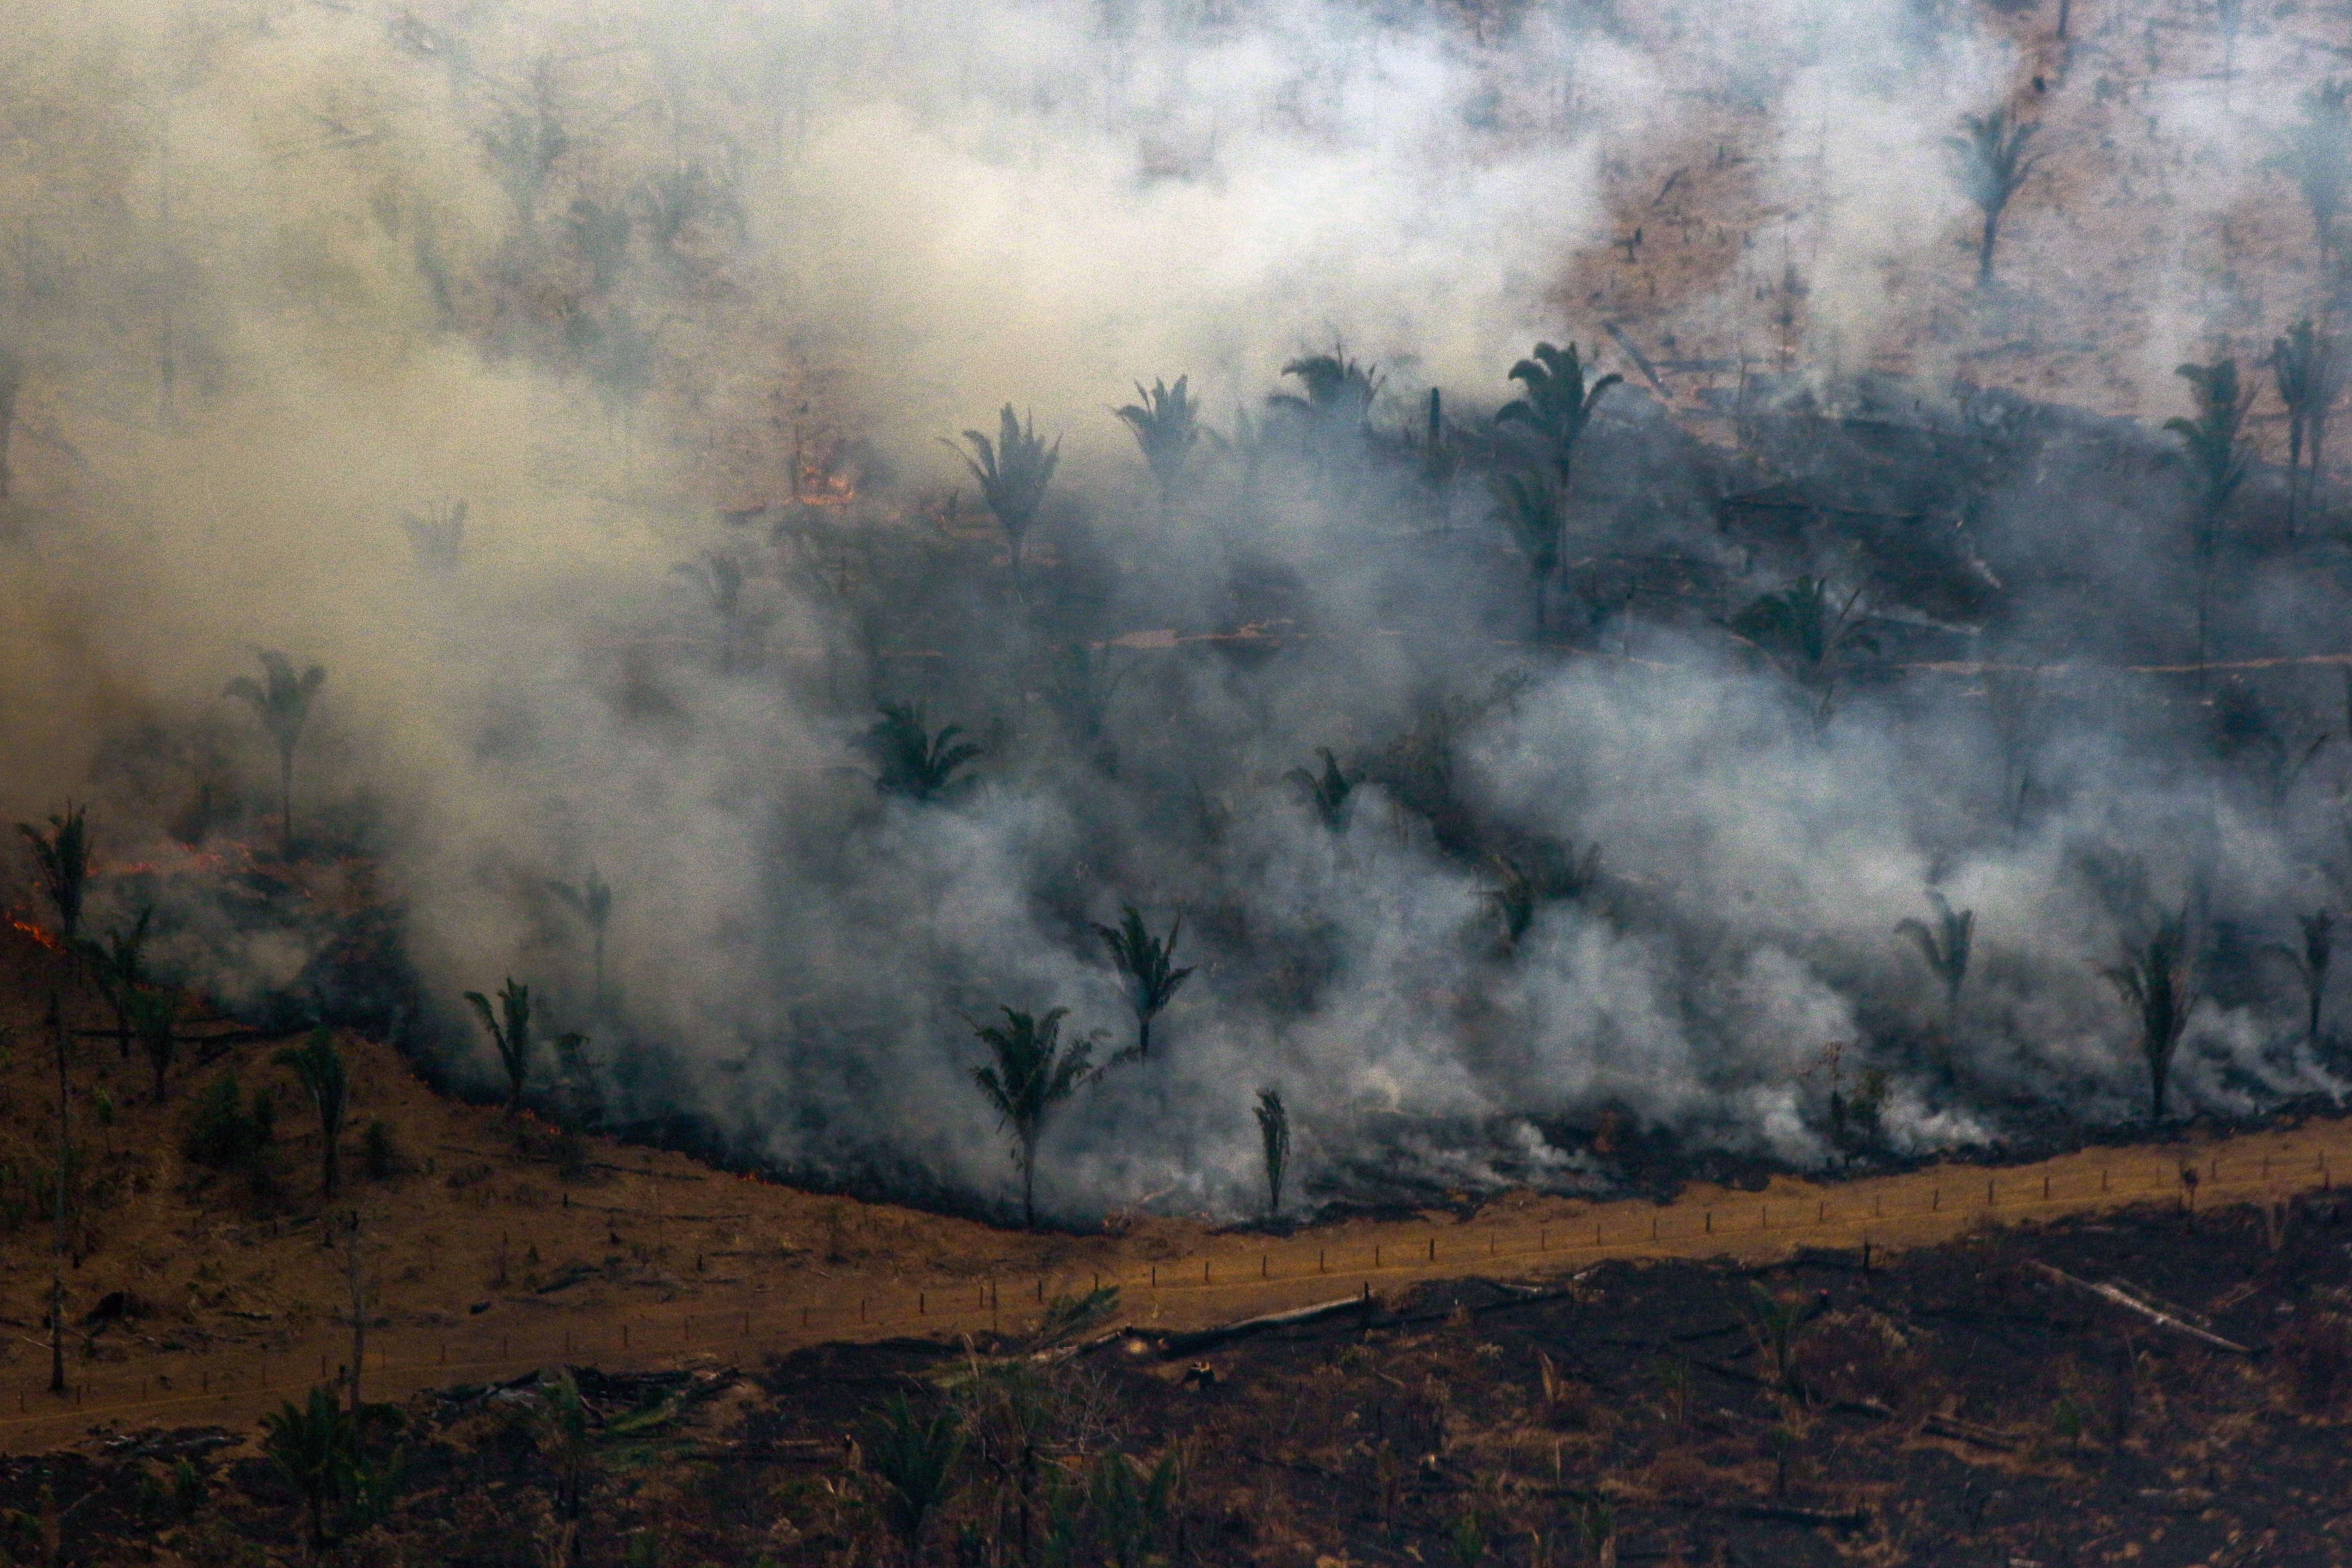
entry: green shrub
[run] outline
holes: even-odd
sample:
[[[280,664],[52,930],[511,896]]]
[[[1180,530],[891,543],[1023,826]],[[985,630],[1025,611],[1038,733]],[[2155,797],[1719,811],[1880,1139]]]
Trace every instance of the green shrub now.
[[[207,1088],[192,1108],[184,1151],[192,1162],[210,1168],[246,1175],[257,1194],[268,1195],[276,1190],[279,1160],[276,1146],[274,1103],[268,1089],[257,1090],[247,1103],[233,1073],[226,1073]]]

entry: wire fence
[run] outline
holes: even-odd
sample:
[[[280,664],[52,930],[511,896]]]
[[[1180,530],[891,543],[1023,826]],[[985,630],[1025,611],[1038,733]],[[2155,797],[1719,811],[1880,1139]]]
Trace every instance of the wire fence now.
[[[2027,1218],[2119,1207],[2161,1196],[2189,1208],[2333,1188],[2328,1148],[2199,1152],[2194,1159],[2137,1157],[2057,1170],[1943,1173],[1825,1191],[1659,1207],[1627,1199],[1594,1207],[1589,1217],[1465,1225],[1449,1233],[1349,1241],[1290,1237],[1249,1250],[996,1278],[866,1282],[794,1300],[733,1307],[641,1308],[589,1322],[531,1328],[373,1329],[361,1384],[375,1398],[462,1382],[492,1383],[556,1363],[664,1364],[691,1356],[778,1352],[827,1341],[964,1333],[1025,1326],[1051,1301],[1110,1286],[1148,1304],[1137,1318],[1201,1327],[1236,1309],[1219,1302],[1256,1296],[1260,1310],[1300,1304],[1339,1289],[1369,1295],[1378,1284],[1481,1272],[1535,1273],[1580,1268],[1609,1258],[1768,1254],[1827,1244],[1859,1249],[1866,1266],[1872,1247],[1932,1241],[1997,1217]],[[348,1376],[349,1329],[233,1362],[215,1353],[179,1375],[68,1363],[67,1392],[51,1391],[46,1363],[0,1415],[0,1445],[16,1446],[78,1424],[249,1419],[257,1407]]]

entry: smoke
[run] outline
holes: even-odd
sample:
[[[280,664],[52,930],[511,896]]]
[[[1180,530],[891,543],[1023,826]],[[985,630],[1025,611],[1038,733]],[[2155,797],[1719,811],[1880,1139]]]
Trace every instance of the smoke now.
[[[1116,1061],[1049,1123],[1040,1198],[1064,1216],[1146,1203],[1244,1213],[1261,1201],[1251,1096],[1278,1085],[1310,1194],[1604,1186],[1665,1143],[1816,1168],[2113,1124],[2145,1113],[2133,1020],[2102,973],[2168,910],[2189,907],[2202,992],[2175,1075],[2175,1103],[2246,1115],[2343,1087],[2273,945],[2340,895],[2346,710],[2332,667],[2203,677],[2130,672],[2180,663],[2199,565],[2187,550],[2185,479],[2161,432],[2029,399],[2132,414],[2182,406],[2174,359],[2216,342],[2250,364],[2306,287],[2290,213],[2247,211],[2278,94],[2097,91],[2028,22],[1930,2],[1674,8],[1341,4],[1340,0],[626,7],[288,7],[236,19],[121,3],[19,18],[1,177],[19,218],[0,260],[6,340],[26,367],[13,423],[0,722],[16,819],[92,799],[107,878],[95,922],[159,903],[157,962],[247,1012],[361,1021],[463,1082],[496,1070],[457,998],[512,974],[587,1055],[578,1096],[614,1124],[683,1126],[780,1169],[995,1205],[1009,1192],[1003,1134],[971,1080],[988,1021],[1067,1008],[1064,1037],[1112,1063],[1136,1025],[1093,926],[1139,908],[1192,967],[1143,1060]],[[1579,447],[1566,584],[1533,637],[1527,565],[1492,514],[1481,477],[1517,451],[1492,413],[1536,340],[1575,337],[1626,383]],[[2257,475],[2218,570],[2214,647],[2231,660],[2327,652],[2341,645],[2334,546]],[[1991,290],[1971,290],[1975,216],[1948,177],[1961,113],[2019,100],[2051,123]],[[941,446],[1009,402],[1062,443],[1018,584],[969,475]],[[260,647],[330,672],[297,755],[298,859],[274,850],[277,757],[222,688]],[[960,790],[884,795],[864,741],[880,703],[916,702],[984,749]],[[1137,380],[1185,377],[1213,426],[1165,510],[1109,415]],[[2176,265],[2130,300],[2070,280],[2113,264],[2114,223],[2084,193],[2095,177],[2164,190]],[[1853,640],[1815,660],[1726,628],[1759,596],[1824,576]],[[1958,1006],[1897,923],[1973,912]],[[1367,405],[1299,412],[1301,357],[1363,369]],[[2234,213],[2231,279],[2182,258]],[[614,889],[599,935],[555,886]],[[1352,788],[1310,798],[1327,747]],[[1425,438],[1425,393],[1448,416],[1440,453]]]

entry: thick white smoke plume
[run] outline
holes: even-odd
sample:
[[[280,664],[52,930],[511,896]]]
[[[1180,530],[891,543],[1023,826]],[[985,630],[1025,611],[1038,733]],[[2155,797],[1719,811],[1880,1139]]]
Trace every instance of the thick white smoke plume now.
[[[2105,973],[2183,910],[2200,958],[2172,1109],[2236,1115],[2341,1088],[2280,944],[2341,896],[2346,710],[2330,666],[2167,675],[2207,574],[2214,658],[2236,666],[2342,647],[2341,563],[2267,470],[2248,481],[2209,574],[2172,437],[2026,396],[2132,413],[2187,407],[2172,362],[2262,347],[2311,289],[2289,211],[2249,214],[2283,94],[2133,88],[2120,24],[1925,0],[1735,7],[1286,0],[187,8],[117,1],[16,16],[5,100],[9,679],[0,699],[13,821],[89,800],[105,868],[97,925],[157,903],[157,962],[257,1016],[350,1017],[473,1086],[496,1069],[457,998],[520,979],[583,1051],[540,1062],[544,1106],[692,1133],[776,1167],[967,1204],[1005,1201],[1005,1139],[973,1086],[976,1024],[1053,1008],[1109,1063],[1136,1028],[1096,928],[1132,904],[1192,967],[1142,1059],[1116,1062],[1048,1125],[1040,1202],[1073,1220],[1143,1202],[1237,1214],[1259,1202],[1255,1092],[1283,1091],[1310,1195],[1640,1180],[1666,1148],[1820,1167],[2128,1122],[2147,1109],[2137,1022]],[[1495,414],[1533,343],[1570,342],[1618,374],[1578,447],[1558,584],[1536,590],[1486,480],[1549,463]],[[2017,199],[1997,285],[1974,288],[1976,218],[1948,171],[1960,115],[2038,115],[2045,163]],[[1061,456],[1019,571],[961,458],[1009,403]],[[268,648],[329,672],[295,758],[295,856],[281,856],[278,757],[223,688]],[[983,749],[940,799],[877,791],[877,712],[908,702]],[[1109,407],[1181,375],[1213,430],[1163,494]],[[2117,265],[2105,182],[2138,178],[2166,264],[2128,299],[2077,278]],[[1955,1001],[1901,921],[1942,938],[1929,892],[1974,920]],[[1741,612],[1825,579],[1826,646]],[[2255,35],[2238,68],[2300,81],[2285,41]]]

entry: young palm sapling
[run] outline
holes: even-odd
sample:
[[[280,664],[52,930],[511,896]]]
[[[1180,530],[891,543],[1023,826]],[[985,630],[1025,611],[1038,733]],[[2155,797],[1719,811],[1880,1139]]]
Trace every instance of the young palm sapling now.
[[[154,910],[152,904],[142,907],[129,931],[118,926],[110,931],[103,942],[85,938],[77,941],[76,947],[109,1004],[116,1020],[120,1054],[127,1059],[133,1030],[129,1009],[131,998],[140,991],[143,981],[142,954]]]
[[[257,655],[265,671],[266,685],[242,676],[228,682],[223,695],[242,700],[253,709],[264,730],[278,751],[281,767],[281,801],[284,848],[289,858],[294,851],[294,826],[291,805],[293,760],[314,697],[326,680],[324,668],[313,664],[298,677],[286,655],[275,650],[262,650]]]
[[[1345,829],[1349,804],[1355,784],[1340,767],[1332,751],[1318,747],[1317,752],[1323,764],[1319,773],[1304,768],[1289,770],[1285,779],[1302,790],[1323,826],[1335,833]]]
[[[348,1107],[348,1069],[328,1027],[318,1026],[301,1047],[284,1047],[273,1055],[273,1064],[293,1069],[319,1118],[321,1136],[322,1196],[331,1200],[337,1194],[340,1170],[339,1145]]]
[[[1836,685],[1848,655],[1869,653],[1878,645],[1866,616],[1858,612],[1862,590],[1858,586],[1840,598],[1827,581],[1806,575],[1780,593],[1761,595],[1731,617],[1729,630],[1752,644],[1817,697],[1815,721],[1825,724],[1832,709]]]
[[[1284,363],[1280,374],[1299,380],[1307,395],[1272,394],[1265,399],[1269,406],[1300,417],[1324,442],[1363,434],[1368,426],[1371,406],[1384,380],[1375,366],[1363,366],[1346,355],[1344,345],[1338,345],[1332,353],[1306,355]]]
[[[310,1524],[310,1542],[314,1560],[322,1560],[327,1542],[324,1517],[326,1502],[345,1493],[360,1458],[358,1421],[353,1413],[345,1410],[324,1386],[312,1387],[303,1406],[286,1402],[278,1411],[262,1415],[262,1451],[292,1485],[304,1502]]]
[[[1290,1131],[1286,1109],[1277,1089],[1270,1087],[1260,1090],[1254,1114],[1260,1128],[1265,1175],[1267,1187],[1269,1218],[1280,1212],[1290,1152]]]
[[[1546,603],[1548,587],[1559,571],[1564,558],[1566,513],[1561,489],[1550,473],[1504,470],[1488,476],[1489,489],[1514,543],[1527,564],[1533,605],[1534,636],[1540,641],[1547,630]]]
[[[28,824],[17,824],[18,831],[33,850],[42,886],[58,913],[60,942],[69,953],[77,951],[81,911],[89,868],[92,840],[86,820],[86,809],[68,802],[63,816],[51,815],[47,833]]]
[[[142,986],[127,994],[124,1005],[130,1026],[135,1031],[152,1074],[154,1103],[161,1104],[167,1100],[167,1075],[176,1058],[181,1008],[178,994],[165,988]]]
[[[1172,967],[1172,954],[1181,925],[1181,916],[1176,917],[1165,940],[1149,934],[1139,912],[1132,906],[1124,906],[1119,926],[1095,926],[1125,983],[1129,1003],[1137,1019],[1138,1036],[1133,1053],[1138,1058],[1148,1059],[1151,1021],[1169,1003],[1194,969]]]
[[[1063,1046],[1059,1030],[1068,1010],[1055,1007],[1038,1016],[1003,1006],[1004,1025],[973,1025],[975,1036],[990,1047],[993,1061],[973,1070],[974,1081],[1014,1137],[1013,1158],[1023,1178],[1024,1226],[1034,1228],[1034,1183],[1036,1146],[1049,1118],[1092,1074],[1092,1042],[1080,1040]]]
[[[877,1502],[908,1563],[918,1561],[925,1525],[951,1495],[954,1474],[963,1448],[963,1436],[954,1409],[944,1405],[928,1415],[919,1415],[902,1393],[887,1400],[868,1421],[864,1449],[865,1460],[878,1485]]]
[[[2198,998],[2193,984],[2193,960],[2188,932],[2188,912],[2186,909],[2160,919],[2156,930],[2140,948],[2126,948],[2122,963],[2102,972],[2134,1015],[2140,1030],[2139,1046],[2150,1079],[2152,1123],[2164,1118],[2169,1071],[2182,1034]]]
[[[464,993],[495,1047],[509,1087],[506,1115],[510,1123],[521,1113],[524,1087],[531,1066],[531,1001],[530,988],[508,976],[499,996],[504,1026],[493,1011],[488,998],[478,992]]]

